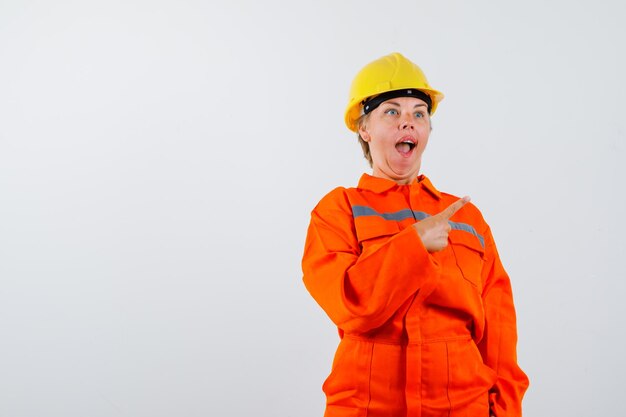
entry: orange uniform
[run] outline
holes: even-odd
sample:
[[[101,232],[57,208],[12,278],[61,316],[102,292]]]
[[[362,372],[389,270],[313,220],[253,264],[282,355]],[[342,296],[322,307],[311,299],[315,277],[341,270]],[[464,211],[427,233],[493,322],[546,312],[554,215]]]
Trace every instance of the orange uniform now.
[[[440,212],[459,198],[437,191],[426,177],[421,176],[411,185],[399,185],[392,181],[364,174],[357,188],[337,188],[324,197],[312,212],[303,258],[304,283],[311,294],[338,327],[341,338],[330,374],[322,387],[327,397],[326,417],[360,416],[463,417],[521,417],[521,402],[529,381],[518,365],[516,357],[516,319],[509,279],[500,261],[489,227],[476,207],[468,203],[450,219],[449,245],[440,252],[428,253],[411,224]]]

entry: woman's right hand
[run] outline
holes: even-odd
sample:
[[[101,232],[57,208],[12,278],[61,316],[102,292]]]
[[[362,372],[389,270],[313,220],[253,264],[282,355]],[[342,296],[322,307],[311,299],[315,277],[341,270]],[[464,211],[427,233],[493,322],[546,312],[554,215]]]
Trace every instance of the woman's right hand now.
[[[452,204],[438,214],[428,217],[414,224],[413,225],[419,236],[425,248],[430,252],[435,252],[443,250],[448,244],[448,235],[451,229],[449,219],[470,200],[470,196],[465,196]]]

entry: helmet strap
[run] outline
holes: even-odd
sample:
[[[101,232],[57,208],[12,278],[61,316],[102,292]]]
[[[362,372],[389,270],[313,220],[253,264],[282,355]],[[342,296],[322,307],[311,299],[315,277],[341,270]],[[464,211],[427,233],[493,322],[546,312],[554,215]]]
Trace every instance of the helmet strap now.
[[[432,101],[429,95],[420,90],[414,89],[403,89],[399,90],[389,91],[373,97],[363,100],[363,114],[368,114],[385,101],[393,98],[402,97],[414,97],[423,100],[427,104],[429,114],[431,110]]]

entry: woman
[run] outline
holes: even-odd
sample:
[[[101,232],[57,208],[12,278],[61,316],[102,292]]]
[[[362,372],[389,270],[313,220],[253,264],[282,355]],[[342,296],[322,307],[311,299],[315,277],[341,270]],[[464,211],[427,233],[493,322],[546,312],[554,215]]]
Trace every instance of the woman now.
[[[346,126],[356,133],[372,169],[372,175],[364,174],[356,188],[337,188],[325,196],[312,212],[303,258],[304,283],[311,294],[338,327],[341,338],[330,374],[323,387],[327,397],[326,417],[347,416],[387,416],[508,417],[521,416],[521,401],[529,382],[516,360],[516,319],[509,279],[500,261],[489,227],[467,196],[461,199],[439,191],[419,170],[431,129],[430,119],[444,95],[429,86],[420,68],[400,54],[394,53],[374,61],[363,68],[354,79],[345,116]]]

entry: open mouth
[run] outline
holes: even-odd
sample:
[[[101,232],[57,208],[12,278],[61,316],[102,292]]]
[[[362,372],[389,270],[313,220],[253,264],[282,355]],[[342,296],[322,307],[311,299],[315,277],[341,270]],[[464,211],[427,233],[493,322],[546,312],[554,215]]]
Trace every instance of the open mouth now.
[[[417,144],[414,139],[410,138],[405,138],[399,142],[395,145],[396,149],[402,154],[406,155],[410,153],[416,146]]]

